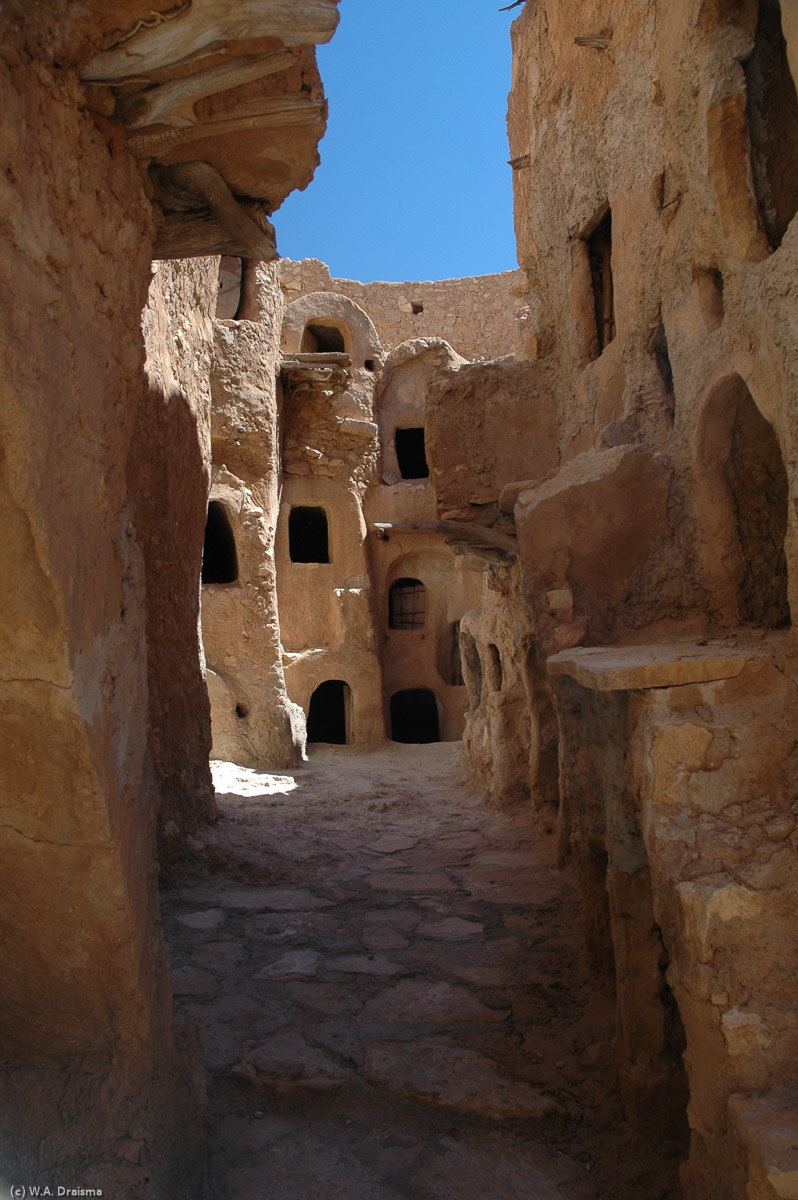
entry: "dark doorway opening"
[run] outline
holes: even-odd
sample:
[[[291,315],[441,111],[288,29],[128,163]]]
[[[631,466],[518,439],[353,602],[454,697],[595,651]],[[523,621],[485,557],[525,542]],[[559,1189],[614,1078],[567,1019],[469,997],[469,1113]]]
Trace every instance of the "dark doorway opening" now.
[[[760,0],[754,50],[745,65],[747,92],[747,109],[753,178],[762,222],[772,250],[779,247],[787,228],[798,209],[798,99],[788,60],[778,0]]]
[[[329,680],[320,684],[311,695],[307,721],[307,742],[312,743],[348,744],[349,706],[350,689],[346,683],[340,680]]]
[[[395,742],[416,744],[436,742],[440,740],[438,710],[434,694],[430,689],[418,688],[405,690],[395,693],[391,698],[390,706],[391,734],[392,738]]]
[[[612,211],[608,209],[605,215],[588,239],[588,250],[594,301],[597,345],[596,350],[596,358],[613,339],[615,335],[613,276],[612,271]]]
[[[397,428],[395,432],[395,444],[397,460],[400,473],[403,479],[423,479],[429,477],[429,470],[425,450],[425,432],[423,427],[411,427],[409,428]]]
[[[238,566],[235,539],[228,515],[223,504],[218,501],[211,501],[208,506],[201,576],[202,584],[227,584],[236,582],[238,578]]]
[[[400,578],[391,585],[389,593],[389,629],[419,629],[424,627],[425,619],[425,589],[421,581],[411,578]]]
[[[308,353],[346,353],[346,346],[344,334],[340,329],[334,326],[314,322],[307,325],[303,334],[301,345],[301,352]]]
[[[309,506],[297,506],[292,508],[289,514],[289,552],[291,561],[297,563],[329,563],[328,528],[327,516],[324,508]]]

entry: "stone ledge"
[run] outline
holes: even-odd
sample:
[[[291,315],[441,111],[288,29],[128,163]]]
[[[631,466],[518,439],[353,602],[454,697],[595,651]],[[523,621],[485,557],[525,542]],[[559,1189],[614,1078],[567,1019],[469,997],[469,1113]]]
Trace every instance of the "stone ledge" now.
[[[738,676],[757,651],[751,648],[730,648],[719,643],[703,645],[692,642],[619,647],[586,647],[558,652],[547,659],[549,674],[570,676],[584,687],[596,691],[637,690],[710,682]]]
[[[736,1093],[730,1097],[729,1106],[732,1119],[748,1149],[755,1176],[769,1188],[768,1194],[783,1200],[798,1200],[798,1113],[795,1097],[772,1096],[756,1097]]]

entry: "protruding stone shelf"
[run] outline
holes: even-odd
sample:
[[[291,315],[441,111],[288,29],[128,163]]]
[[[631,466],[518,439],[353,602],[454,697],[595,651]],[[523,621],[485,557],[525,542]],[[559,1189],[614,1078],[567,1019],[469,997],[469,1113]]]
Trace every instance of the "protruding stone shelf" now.
[[[754,647],[730,647],[719,642],[703,645],[693,642],[651,645],[586,647],[559,652],[546,660],[550,674],[570,676],[584,687],[596,691],[640,690],[709,682],[738,676],[751,658],[758,654]]]

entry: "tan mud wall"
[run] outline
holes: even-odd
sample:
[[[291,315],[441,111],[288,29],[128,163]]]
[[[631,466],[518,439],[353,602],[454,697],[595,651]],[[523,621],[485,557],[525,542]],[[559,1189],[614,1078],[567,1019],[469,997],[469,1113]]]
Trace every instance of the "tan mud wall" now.
[[[495,358],[516,353],[523,344],[528,314],[518,289],[524,289],[524,274],[517,270],[474,277],[436,281],[391,283],[387,282],[362,283],[352,280],[331,277],[329,268],[318,259],[291,260],[282,259],[280,269],[281,285],[288,303],[302,295],[320,291],[342,294],[352,299],[368,313],[377,329],[386,353],[410,338],[443,338],[464,359]],[[414,314],[413,305],[424,310]]]

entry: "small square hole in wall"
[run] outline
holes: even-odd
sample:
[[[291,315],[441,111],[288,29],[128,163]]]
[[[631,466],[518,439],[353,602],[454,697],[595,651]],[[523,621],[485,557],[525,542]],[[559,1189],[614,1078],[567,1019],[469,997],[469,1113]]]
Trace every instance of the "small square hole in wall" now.
[[[413,315],[418,315],[424,312],[424,306],[423,302],[415,300],[417,301],[411,301],[411,310]]]

